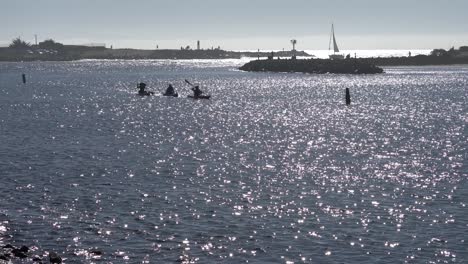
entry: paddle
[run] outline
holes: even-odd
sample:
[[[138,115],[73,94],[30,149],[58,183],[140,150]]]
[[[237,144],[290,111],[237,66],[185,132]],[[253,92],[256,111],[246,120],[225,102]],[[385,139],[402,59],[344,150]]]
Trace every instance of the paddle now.
[[[195,86],[191,83],[186,79],[185,78],[185,82],[193,87]]]
[[[194,85],[186,79],[185,78],[185,82],[191,86],[192,86],[192,89],[196,86]]]
[[[185,78],[185,82],[193,87],[195,87],[195,85],[194,85],[186,79]],[[198,98],[198,96],[203,97],[207,97],[208,100],[210,96],[211,95],[201,95],[201,94],[197,96]]]

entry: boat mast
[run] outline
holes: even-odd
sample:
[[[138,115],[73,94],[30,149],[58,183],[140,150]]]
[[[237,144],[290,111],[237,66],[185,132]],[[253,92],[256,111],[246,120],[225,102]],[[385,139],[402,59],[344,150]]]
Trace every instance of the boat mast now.
[[[332,31],[333,39],[334,53],[335,55],[338,51],[339,53],[339,49],[338,46],[336,42],[336,40],[334,32],[334,27],[332,23]]]

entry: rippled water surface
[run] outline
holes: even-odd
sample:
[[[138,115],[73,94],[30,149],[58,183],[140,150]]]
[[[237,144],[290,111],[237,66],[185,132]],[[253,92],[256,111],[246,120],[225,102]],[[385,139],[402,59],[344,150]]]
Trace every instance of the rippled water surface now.
[[[223,61],[94,61],[26,63],[0,63],[0,244],[28,245],[39,255],[55,250],[68,263],[345,263],[468,263],[468,238],[467,125],[468,66],[385,68],[386,74],[369,76],[248,73],[235,70],[243,61],[227,60]],[[145,81],[150,89],[161,91],[171,82],[182,96],[178,98],[136,96],[136,84]],[[186,98],[190,88],[183,79],[199,84],[213,99],[196,101]],[[344,105],[344,88],[351,88],[353,104],[348,108]],[[20,83],[23,71],[27,76],[27,84]],[[91,254],[96,249],[102,251],[102,257]]]

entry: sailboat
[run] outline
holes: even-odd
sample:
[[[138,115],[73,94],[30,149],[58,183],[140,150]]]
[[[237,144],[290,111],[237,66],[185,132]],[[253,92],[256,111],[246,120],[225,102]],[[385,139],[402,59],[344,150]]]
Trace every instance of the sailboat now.
[[[339,51],[338,44],[337,46],[334,30],[334,25],[332,24],[330,39],[329,44],[329,52],[331,48],[331,43],[333,40],[333,54],[331,54],[330,53],[329,58],[333,60],[336,59],[344,59],[344,55],[342,54],[337,54]]]

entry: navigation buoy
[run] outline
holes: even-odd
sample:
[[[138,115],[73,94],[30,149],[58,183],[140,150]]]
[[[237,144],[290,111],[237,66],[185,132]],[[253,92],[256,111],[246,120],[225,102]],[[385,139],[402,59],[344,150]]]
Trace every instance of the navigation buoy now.
[[[26,82],[26,76],[23,72],[22,76],[22,80],[25,85]]]
[[[346,88],[346,95],[345,97],[346,101],[346,105],[350,105],[351,103],[350,93],[349,88]]]

